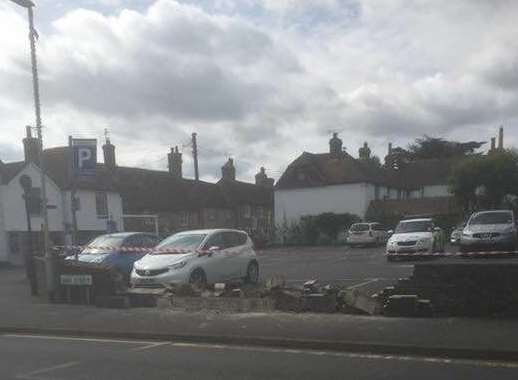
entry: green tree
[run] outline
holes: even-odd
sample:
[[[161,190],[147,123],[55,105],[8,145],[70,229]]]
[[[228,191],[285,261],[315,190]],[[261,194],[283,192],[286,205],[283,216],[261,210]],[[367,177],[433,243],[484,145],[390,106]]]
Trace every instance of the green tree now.
[[[476,150],[486,143],[484,142],[471,141],[465,142],[461,142],[449,141],[442,138],[434,138],[426,135],[417,139],[416,139],[414,143],[409,145],[407,150],[409,159],[411,160],[435,158],[451,158],[469,156],[475,154]]]
[[[504,200],[514,196],[518,196],[518,154],[514,151],[507,150],[507,151],[494,152],[485,156],[475,156],[465,160],[453,170],[450,180],[450,189],[461,202],[464,206],[465,210],[470,210],[479,206],[492,207],[498,207],[503,205]]]

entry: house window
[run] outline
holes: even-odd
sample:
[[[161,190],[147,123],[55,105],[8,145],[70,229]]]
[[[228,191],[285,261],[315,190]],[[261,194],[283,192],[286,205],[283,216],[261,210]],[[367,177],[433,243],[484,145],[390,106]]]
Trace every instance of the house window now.
[[[104,219],[108,218],[108,204],[107,193],[103,192],[96,192],[96,209],[97,217],[100,218]]]
[[[179,222],[180,226],[187,226],[188,224],[188,213],[184,211],[183,211],[179,213]]]
[[[244,205],[242,208],[242,216],[245,218],[250,218],[251,216],[251,206],[249,205]]]
[[[216,210],[212,209],[209,209],[207,212],[207,216],[209,221],[215,221],[216,219]]]
[[[29,198],[27,203],[27,207],[30,215],[33,216],[40,216],[41,214],[42,201],[41,198],[41,189],[36,187],[34,187],[30,189]]]

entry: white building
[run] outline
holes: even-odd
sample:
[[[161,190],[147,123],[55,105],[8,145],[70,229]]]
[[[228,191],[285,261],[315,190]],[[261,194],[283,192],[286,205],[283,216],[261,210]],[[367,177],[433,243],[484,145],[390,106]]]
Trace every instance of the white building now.
[[[372,202],[378,200],[399,200],[433,198],[447,203],[451,197],[448,189],[448,180],[453,162],[439,159],[424,160],[396,165],[392,162],[382,168],[370,158],[370,150],[366,142],[359,152],[359,158],[355,158],[342,150],[342,142],[335,133],[329,144],[329,153],[303,153],[289,165],[276,184],[274,194],[275,225],[279,226],[297,223],[301,217],[329,213],[341,214],[350,213],[364,218]],[[394,156],[390,150],[386,161],[391,160]]]
[[[32,193],[38,200],[41,189],[41,172],[39,168],[40,159],[44,160],[46,171],[49,226],[49,233],[52,245],[70,244],[73,228],[71,193],[73,183],[69,164],[70,153],[67,147],[56,148],[45,150],[40,158],[38,140],[32,137],[28,129],[24,144],[25,161],[6,163],[0,162],[0,261],[22,262],[22,251],[27,241],[28,223],[20,178],[27,175],[32,181]],[[75,180],[76,195],[78,208],[76,212],[78,240],[82,242],[109,229],[123,229],[122,217],[123,213],[121,196],[115,189],[108,169],[101,165],[96,175],[90,178],[83,178]],[[42,236],[41,232],[43,222],[38,201],[29,205],[32,230],[32,239],[37,246],[41,246]]]

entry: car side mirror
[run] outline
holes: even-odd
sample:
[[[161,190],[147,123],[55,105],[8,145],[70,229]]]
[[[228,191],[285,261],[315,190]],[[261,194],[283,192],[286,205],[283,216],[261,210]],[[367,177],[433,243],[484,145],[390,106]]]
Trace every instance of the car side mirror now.
[[[435,232],[440,232],[443,230],[439,227],[434,227],[433,230]]]
[[[387,233],[389,235],[393,235],[394,233],[394,231],[392,230],[388,230]]]
[[[210,256],[215,252],[219,251],[222,249],[218,246],[212,246],[208,249],[209,255]]]

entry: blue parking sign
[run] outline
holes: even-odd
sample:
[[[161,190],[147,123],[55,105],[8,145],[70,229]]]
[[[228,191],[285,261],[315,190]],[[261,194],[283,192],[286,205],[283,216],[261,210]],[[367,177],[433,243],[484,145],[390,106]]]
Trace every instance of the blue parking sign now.
[[[92,176],[96,174],[97,156],[97,139],[72,139],[73,158],[73,162],[74,172],[76,176]]]

